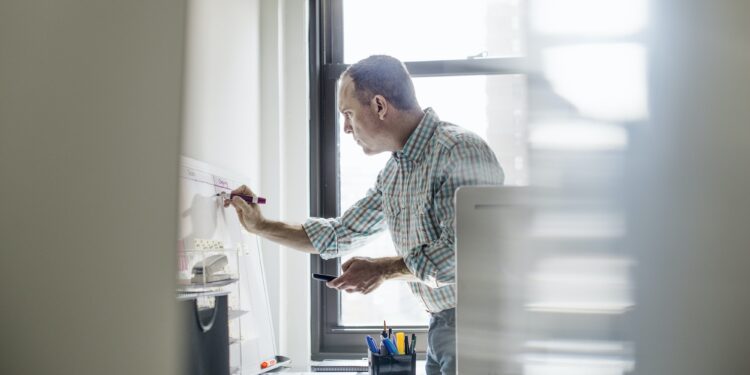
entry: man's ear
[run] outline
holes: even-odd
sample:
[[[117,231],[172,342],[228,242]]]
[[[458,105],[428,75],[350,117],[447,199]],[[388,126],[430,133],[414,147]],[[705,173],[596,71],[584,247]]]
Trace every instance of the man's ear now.
[[[385,98],[381,95],[375,95],[371,102],[373,109],[377,114],[377,115],[380,120],[384,120],[385,117],[389,109],[389,104]]]

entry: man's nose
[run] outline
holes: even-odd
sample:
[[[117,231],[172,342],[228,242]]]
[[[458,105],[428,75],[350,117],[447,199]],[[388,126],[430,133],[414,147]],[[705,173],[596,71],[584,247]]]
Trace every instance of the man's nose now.
[[[344,126],[343,129],[346,135],[347,134],[351,134],[353,131],[352,127],[348,119],[347,118],[344,122]]]

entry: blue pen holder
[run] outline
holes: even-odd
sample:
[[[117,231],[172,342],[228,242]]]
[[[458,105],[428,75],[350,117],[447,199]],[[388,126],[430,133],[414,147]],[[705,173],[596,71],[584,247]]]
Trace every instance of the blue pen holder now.
[[[416,353],[401,355],[380,355],[368,350],[369,370],[369,375],[416,375]]]

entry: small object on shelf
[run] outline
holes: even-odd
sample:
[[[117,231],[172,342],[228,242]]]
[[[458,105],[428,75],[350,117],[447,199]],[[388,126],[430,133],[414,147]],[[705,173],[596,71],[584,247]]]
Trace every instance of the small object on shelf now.
[[[232,275],[225,272],[225,268],[228,264],[227,256],[223,254],[218,254],[207,257],[203,260],[196,263],[192,270],[193,274],[192,283],[208,283],[232,279]]]
[[[224,249],[224,242],[220,240],[207,239],[203,239],[195,238],[193,245],[194,249],[199,250],[219,250]]]
[[[260,369],[264,372],[272,370],[278,367],[290,365],[288,364],[292,362],[288,358],[280,356],[275,357],[260,363]]]
[[[272,371],[280,367],[288,367],[291,363],[291,359],[287,357],[283,356],[276,355],[275,357],[266,361],[267,365],[265,369],[261,369],[263,373]]]
[[[264,370],[269,369],[277,364],[277,360],[275,359],[269,359],[271,360],[262,361],[260,365],[261,369]]]

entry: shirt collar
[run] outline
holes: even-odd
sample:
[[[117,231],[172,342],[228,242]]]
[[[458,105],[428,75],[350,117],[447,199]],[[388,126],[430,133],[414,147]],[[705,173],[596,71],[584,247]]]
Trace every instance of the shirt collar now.
[[[413,132],[411,133],[404,146],[400,151],[396,151],[393,155],[396,159],[402,159],[414,161],[418,161],[422,158],[423,152],[426,145],[437,127],[440,120],[435,112],[432,108],[425,108],[424,115],[420,122]]]

